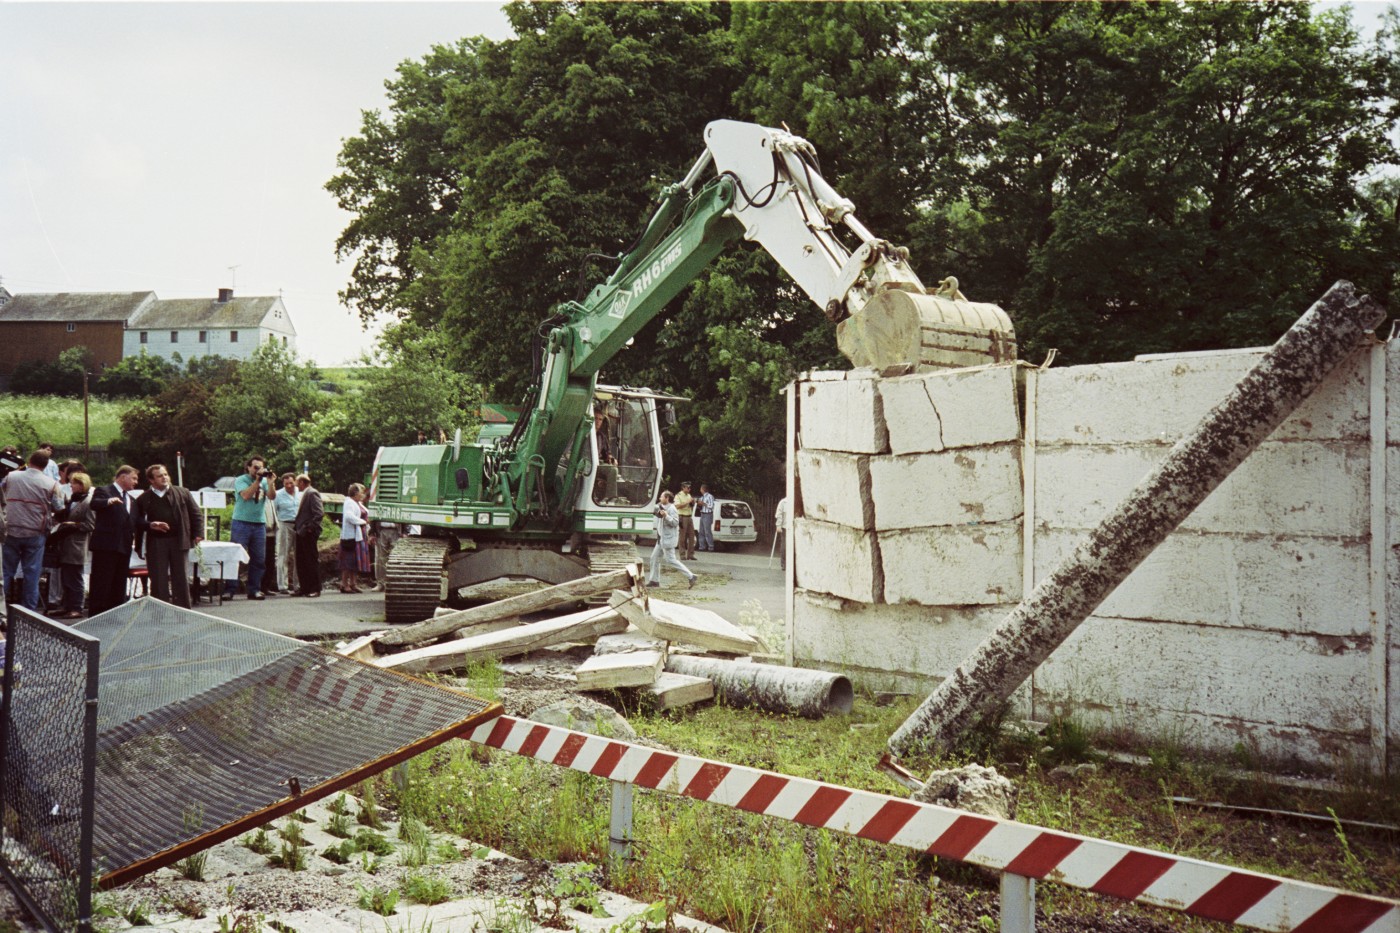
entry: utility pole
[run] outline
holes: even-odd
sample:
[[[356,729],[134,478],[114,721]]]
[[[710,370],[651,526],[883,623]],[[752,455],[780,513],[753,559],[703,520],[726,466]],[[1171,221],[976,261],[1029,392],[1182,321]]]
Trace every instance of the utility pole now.
[[[231,280],[230,289],[236,289],[236,269],[240,267],[241,264],[235,264],[227,267],[231,274]]]
[[[89,372],[84,367],[83,376],[83,400],[84,422],[84,464],[90,463],[89,422]]]

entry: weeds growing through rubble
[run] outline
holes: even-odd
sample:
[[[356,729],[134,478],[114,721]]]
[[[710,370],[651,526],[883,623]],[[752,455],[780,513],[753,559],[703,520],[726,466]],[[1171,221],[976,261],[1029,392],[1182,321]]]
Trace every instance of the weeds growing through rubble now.
[[[370,888],[357,886],[359,891],[358,906],[362,909],[387,917],[395,913],[400,894],[397,889],[376,887]]]
[[[176,863],[175,868],[186,880],[197,881],[203,881],[208,857],[207,851],[201,851],[185,858]],[[203,808],[199,804],[185,810],[182,815],[183,827],[187,834],[197,834],[203,825]]]
[[[454,897],[451,884],[444,878],[416,873],[406,874],[402,883],[402,892],[409,900],[428,905],[442,903]]]

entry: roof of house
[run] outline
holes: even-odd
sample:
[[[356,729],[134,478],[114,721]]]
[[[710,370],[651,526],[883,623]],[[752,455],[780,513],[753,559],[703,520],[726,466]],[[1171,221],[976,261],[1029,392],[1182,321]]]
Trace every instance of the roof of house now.
[[[0,309],[0,321],[53,322],[104,321],[125,322],[146,303],[154,299],[154,291],[125,293],[86,293],[76,292],[21,294],[12,296]]]
[[[154,301],[132,320],[129,325],[132,329],[166,329],[259,327],[280,300],[277,296],[235,298],[222,302],[212,299],[170,299]]]

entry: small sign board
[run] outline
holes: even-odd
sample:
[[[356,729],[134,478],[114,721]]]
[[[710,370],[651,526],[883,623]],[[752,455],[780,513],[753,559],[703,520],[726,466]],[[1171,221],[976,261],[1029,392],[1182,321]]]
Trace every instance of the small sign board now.
[[[221,490],[211,490],[205,489],[198,492],[200,507],[208,509],[221,509],[227,507],[227,494]]]

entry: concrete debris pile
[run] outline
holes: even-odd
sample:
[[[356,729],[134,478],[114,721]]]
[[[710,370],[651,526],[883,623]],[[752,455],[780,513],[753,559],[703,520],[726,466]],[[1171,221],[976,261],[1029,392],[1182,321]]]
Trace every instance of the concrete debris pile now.
[[[765,650],[761,641],[711,611],[652,598],[647,594],[641,565],[634,565],[459,611],[440,610],[433,618],[404,627],[374,633],[338,647],[338,653],[384,668],[410,674],[459,671],[481,662],[507,659],[562,645],[592,643],[595,652],[572,671],[578,691],[628,691],[650,708],[663,710],[713,699],[718,689],[727,702],[813,717],[851,711],[854,691],[845,676],[752,662],[752,656]],[[599,594],[608,594],[607,605],[525,621],[525,617],[567,607]]]

